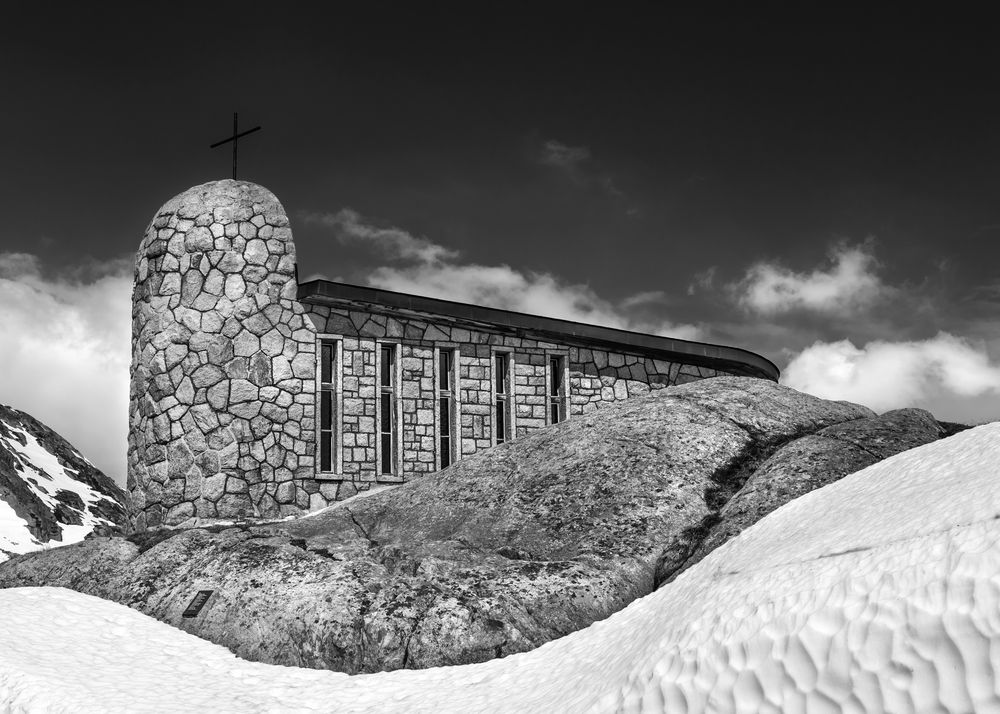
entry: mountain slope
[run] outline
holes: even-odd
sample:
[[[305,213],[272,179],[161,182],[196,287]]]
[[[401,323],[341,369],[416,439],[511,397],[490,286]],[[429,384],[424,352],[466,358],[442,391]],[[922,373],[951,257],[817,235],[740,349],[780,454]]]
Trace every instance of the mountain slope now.
[[[25,412],[0,404],[0,563],[12,555],[52,546],[78,542],[92,532],[105,536],[120,533],[125,522],[124,492],[60,435]]]

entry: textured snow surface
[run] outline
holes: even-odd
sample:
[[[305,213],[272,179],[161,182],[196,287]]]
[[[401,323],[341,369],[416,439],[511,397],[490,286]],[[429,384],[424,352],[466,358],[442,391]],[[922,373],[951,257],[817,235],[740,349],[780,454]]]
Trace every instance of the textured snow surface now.
[[[28,588],[0,591],[0,700],[12,711],[119,712],[211,711],[216,712],[662,712],[1000,712],[996,674],[1000,661],[1000,425],[994,423],[901,454],[787,504],[659,590],[605,620],[527,653],[476,665],[358,676],[245,662],[226,650],[116,604],[62,589]]]
[[[26,443],[22,445],[18,440],[0,435],[0,444],[6,447],[18,461],[19,472],[34,494],[51,509],[55,509],[60,503],[55,497],[59,491],[68,491],[78,494],[84,505],[81,525],[58,524],[61,530],[61,540],[39,541],[29,532],[27,523],[17,515],[9,504],[0,500],[0,563],[7,559],[3,552],[19,554],[52,546],[59,546],[79,542],[99,524],[114,525],[111,521],[94,516],[87,507],[101,500],[112,500],[74,477],[76,470],[67,468],[28,431],[6,423],[8,429],[24,437]]]

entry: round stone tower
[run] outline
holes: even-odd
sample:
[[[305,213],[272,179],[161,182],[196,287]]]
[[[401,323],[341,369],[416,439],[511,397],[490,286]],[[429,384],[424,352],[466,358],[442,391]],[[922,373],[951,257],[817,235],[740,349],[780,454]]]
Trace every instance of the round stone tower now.
[[[315,329],[296,299],[295,250],[285,210],[270,191],[252,183],[225,179],[193,187],[170,200],[156,213],[137,252],[134,281],[127,490],[134,529],[212,518],[275,517],[308,510],[309,496],[300,485],[314,476]]]

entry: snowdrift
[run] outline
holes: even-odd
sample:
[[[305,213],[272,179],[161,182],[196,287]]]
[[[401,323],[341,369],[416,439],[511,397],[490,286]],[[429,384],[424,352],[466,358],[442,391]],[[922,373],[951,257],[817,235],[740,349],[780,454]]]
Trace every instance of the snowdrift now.
[[[16,588],[0,592],[0,699],[10,711],[107,711],[568,712],[798,712],[959,712],[1000,710],[994,660],[1000,651],[1000,456],[1000,424],[990,424],[892,457],[781,507],[665,586],[603,621],[527,653],[475,665],[357,676],[245,662],[225,650],[116,604],[59,588]]]

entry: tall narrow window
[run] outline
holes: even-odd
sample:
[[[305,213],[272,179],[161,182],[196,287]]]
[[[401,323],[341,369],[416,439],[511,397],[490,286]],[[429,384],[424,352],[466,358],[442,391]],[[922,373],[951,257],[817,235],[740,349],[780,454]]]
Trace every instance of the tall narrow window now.
[[[336,376],[337,366],[337,345],[335,341],[323,340],[320,343],[320,376],[319,383],[320,395],[319,434],[319,471],[329,473],[335,471],[337,429],[336,430],[337,392]]]
[[[561,356],[551,356],[549,360],[549,397],[550,423],[555,424],[565,420],[564,360]]]
[[[494,358],[495,402],[495,437],[496,444],[502,444],[508,440],[509,428],[509,415],[508,411],[509,397],[509,355],[505,353],[495,353]]]
[[[380,346],[380,474],[393,474],[395,461],[396,423],[396,405],[395,392],[396,388],[395,367],[395,346]]]
[[[453,441],[452,437],[454,366],[454,356],[452,352],[442,349],[439,353],[438,378],[439,408],[439,442],[440,464],[441,469],[447,468],[452,462]]]

